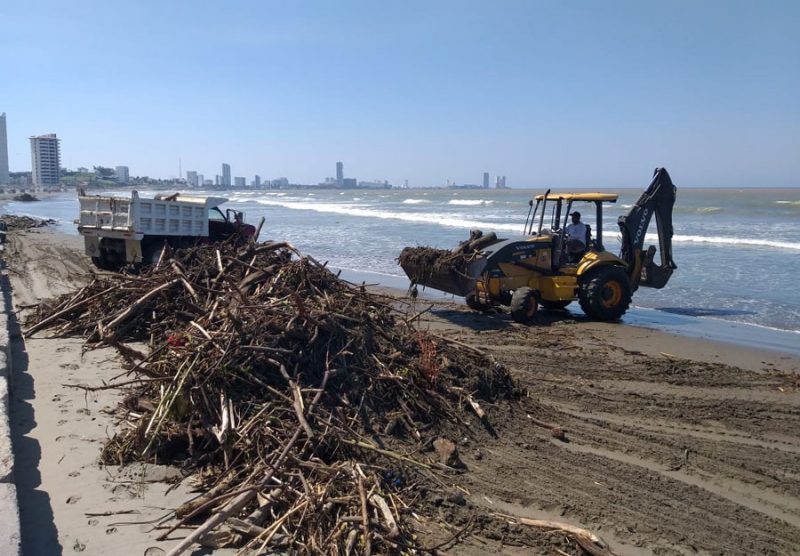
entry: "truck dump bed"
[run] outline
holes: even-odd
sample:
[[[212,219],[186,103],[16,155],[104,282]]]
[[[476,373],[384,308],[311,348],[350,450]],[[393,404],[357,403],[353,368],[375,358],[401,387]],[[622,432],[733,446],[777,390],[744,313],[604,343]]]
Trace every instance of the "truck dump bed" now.
[[[209,235],[209,210],[227,201],[227,199],[218,197],[199,197],[181,196],[177,194],[166,197],[157,196],[153,199],[141,199],[134,190],[129,198],[106,196],[79,195],[80,216],[78,229],[82,235],[97,235],[141,240],[144,235],[165,236],[189,236],[204,237]]]

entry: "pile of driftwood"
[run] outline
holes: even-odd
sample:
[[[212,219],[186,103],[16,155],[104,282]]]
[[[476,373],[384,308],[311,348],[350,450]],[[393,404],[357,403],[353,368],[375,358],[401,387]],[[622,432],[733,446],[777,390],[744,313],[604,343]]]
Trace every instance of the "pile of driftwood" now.
[[[417,486],[443,485],[440,474],[452,471],[425,450],[441,435],[473,433],[487,423],[488,402],[517,395],[508,371],[476,350],[416,329],[411,318],[397,312],[390,301],[342,280],[309,257],[303,257],[286,243],[252,243],[239,247],[229,244],[199,246],[174,253],[163,252],[158,264],[135,275],[102,275],[78,292],[39,306],[27,325],[26,336],[45,329],[58,336],[83,336],[89,346],[116,346],[130,364],[130,376],[112,386],[126,389],[119,431],[103,449],[102,461],[112,464],[140,461],[179,464],[194,474],[201,494],[176,510],[170,531],[188,527],[191,532],[169,554],[180,554],[195,543],[262,551],[269,547],[293,553],[411,553],[425,548],[414,532],[425,510]]]
[[[4,224],[5,228],[9,230],[26,230],[26,229],[42,227],[56,223],[55,220],[49,219],[38,219],[26,216],[6,215],[2,215],[0,218],[0,223]]]

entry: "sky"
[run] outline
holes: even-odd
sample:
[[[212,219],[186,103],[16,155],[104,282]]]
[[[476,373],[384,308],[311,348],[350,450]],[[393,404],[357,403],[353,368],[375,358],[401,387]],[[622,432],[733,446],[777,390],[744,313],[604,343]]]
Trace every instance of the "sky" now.
[[[68,168],[127,165],[133,175],[169,178],[193,169],[212,179],[228,161],[234,176],[288,177],[293,183],[315,183],[335,174],[335,161],[344,161],[346,176],[361,180],[386,179],[397,185],[434,186],[447,182],[481,183],[483,173],[506,175],[510,187],[635,187],[646,185],[655,167],[665,166],[680,186],[795,187],[800,185],[800,1],[617,1],[360,1],[292,2],[264,0],[215,2],[146,0],[131,2],[41,0],[37,1],[2,0],[0,10],[0,112],[7,112],[10,170],[30,170],[29,136],[55,132],[61,140],[62,164]]]

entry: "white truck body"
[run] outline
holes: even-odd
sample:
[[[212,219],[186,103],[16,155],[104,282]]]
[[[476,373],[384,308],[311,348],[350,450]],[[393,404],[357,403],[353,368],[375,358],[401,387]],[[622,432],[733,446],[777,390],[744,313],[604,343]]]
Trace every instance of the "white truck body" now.
[[[130,198],[83,194],[79,195],[80,217],[77,222],[79,233],[84,237],[86,254],[94,258],[101,258],[100,243],[103,238],[125,241],[125,257],[128,262],[142,261],[142,240],[146,237],[197,237],[207,237],[209,233],[209,210],[217,207],[228,200],[220,197],[196,197],[177,194],[169,195],[157,195],[152,199],[139,198],[137,191],[133,191]]]

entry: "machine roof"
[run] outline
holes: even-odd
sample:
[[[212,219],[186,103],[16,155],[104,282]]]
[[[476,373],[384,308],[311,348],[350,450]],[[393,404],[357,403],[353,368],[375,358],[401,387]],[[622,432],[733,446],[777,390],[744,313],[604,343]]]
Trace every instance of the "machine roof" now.
[[[552,193],[552,192],[547,195],[547,201],[556,201],[560,199],[567,201],[584,201],[593,202],[597,201],[608,202],[616,202],[618,198],[618,194],[604,193],[595,192],[589,193]],[[538,201],[544,200],[544,195],[539,195],[534,198]]]

